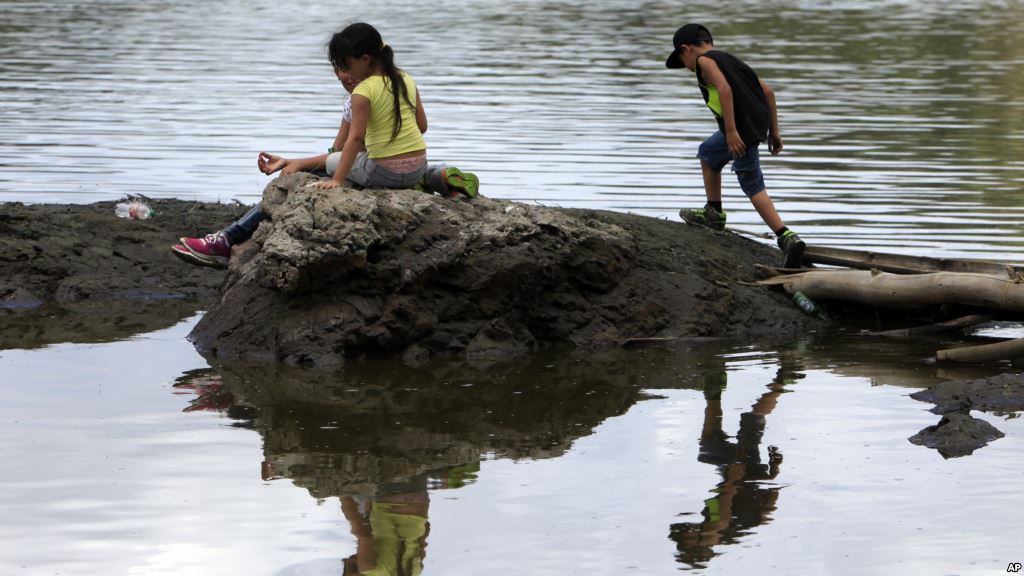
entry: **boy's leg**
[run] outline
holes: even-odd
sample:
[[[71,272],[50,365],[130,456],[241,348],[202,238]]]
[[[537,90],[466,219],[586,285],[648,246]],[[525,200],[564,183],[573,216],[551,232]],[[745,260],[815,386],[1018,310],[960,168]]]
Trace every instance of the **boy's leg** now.
[[[788,268],[795,268],[800,266],[806,245],[795,232],[788,229],[784,224],[767,192],[759,162],[759,154],[756,146],[749,148],[744,156],[735,160],[733,166],[742,189],[749,199],[762,219],[777,236],[777,243],[785,256],[783,267]]]
[[[376,163],[368,157],[366,152],[360,150],[347,176],[345,185],[349,187],[350,183],[362,188],[372,187],[370,184],[373,173],[377,167]],[[340,158],[340,153],[336,152],[328,157],[328,161],[325,164],[329,176],[333,176]],[[338,154],[338,161],[332,163],[331,158],[334,154]]]
[[[236,245],[246,241],[254,234],[260,223],[269,217],[267,213],[262,211],[259,203],[244,215],[222,231],[230,245]]]
[[[717,204],[720,205],[722,200],[721,185],[722,180],[721,169],[717,170],[713,169],[706,161],[702,160],[701,165],[706,197],[708,202],[713,205]]]
[[[774,233],[785,226],[766,190],[762,188],[762,191],[750,197],[751,202],[762,219]]]
[[[757,212],[776,235],[778,245],[785,255],[783,268],[796,268],[801,266],[803,254],[806,248],[806,243],[794,232],[785,226],[766,190],[763,190],[750,198]]]
[[[707,203],[703,208],[691,209],[683,208],[679,213],[682,219],[688,223],[706,226],[718,230],[724,230],[726,222],[726,216],[721,204],[721,172],[731,159],[726,139],[721,132],[717,131],[703,142],[698,149],[697,158],[700,159]]]
[[[257,204],[244,215],[226,228],[220,231],[198,238],[183,237],[179,239],[180,243],[171,247],[173,254],[190,263],[221,268],[227,266],[231,252],[231,246],[244,242],[250,238],[260,223],[269,217]]]

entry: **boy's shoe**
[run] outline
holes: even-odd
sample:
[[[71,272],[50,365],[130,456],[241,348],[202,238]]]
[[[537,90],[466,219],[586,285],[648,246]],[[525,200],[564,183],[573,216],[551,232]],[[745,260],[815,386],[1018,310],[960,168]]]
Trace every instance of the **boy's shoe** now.
[[[230,256],[230,245],[222,231],[207,235],[203,238],[192,238],[184,237],[180,238],[180,245],[173,246],[171,251],[184,260],[202,265],[223,268],[227,266]],[[179,246],[186,250],[180,250]]]
[[[479,194],[479,179],[475,174],[468,172],[464,172],[454,167],[446,167],[443,174],[446,183],[449,188],[470,198],[476,198]]]
[[[799,268],[802,264],[802,259],[806,246],[805,242],[793,231],[787,230],[777,241],[779,247],[785,255],[783,268]]]
[[[708,204],[704,208],[692,209],[681,209],[679,213],[680,217],[688,223],[707,227],[720,231],[724,230],[726,223],[726,214],[717,210]]]

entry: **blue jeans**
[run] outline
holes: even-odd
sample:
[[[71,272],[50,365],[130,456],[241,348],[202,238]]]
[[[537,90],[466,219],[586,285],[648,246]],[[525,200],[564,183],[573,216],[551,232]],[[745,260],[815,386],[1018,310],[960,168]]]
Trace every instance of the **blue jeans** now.
[[[721,172],[730,161],[733,163],[732,171],[736,173],[741,188],[748,197],[752,197],[766,189],[760,164],[758,148],[759,142],[747,147],[744,155],[737,158],[733,157],[728,147],[726,138],[721,131],[716,131],[700,145],[696,157],[706,164],[716,172]]]

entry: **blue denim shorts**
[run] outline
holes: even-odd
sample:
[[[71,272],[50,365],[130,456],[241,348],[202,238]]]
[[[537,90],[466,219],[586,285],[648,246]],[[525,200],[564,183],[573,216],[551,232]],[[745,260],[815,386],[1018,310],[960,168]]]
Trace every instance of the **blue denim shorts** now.
[[[696,157],[717,172],[721,172],[728,163],[733,162],[732,171],[736,173],[741,189],[749,198],[766,189],[759,159],[758,145],[748,146],[746,152],[742,157],[734,158],[729,150],[725,136],[721,131],[716,131],[701,144]]]

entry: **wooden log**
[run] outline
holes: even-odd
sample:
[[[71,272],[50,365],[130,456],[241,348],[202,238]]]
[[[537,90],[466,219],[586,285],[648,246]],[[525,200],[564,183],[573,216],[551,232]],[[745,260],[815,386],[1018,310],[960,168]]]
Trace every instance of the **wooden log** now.
[[[948,361],[964,363],[978,363],[1019,358],[1024,357],[1024,338],[1010,340],[991,344],[943,350],[939,350],[936,355],[938,361]]]
[[[776,276],[788,274],[800,273],[815,270],[814,268],[805,267],[797,268],[788,268],[768,266],[760,264],[754,264],[755,268],[764,276]]]
[[[628,339],[622,343],[622,348],[632,348],[669,343],[679,339],[676,337],[646,337],[644,338],[632,338]]]
[[[992,320],[992,316],[986,315],[968,315],[948,321],[909,328],[875,332],[869,334],[875,336],[902,338],[913,336],[951,331],[981,324]]]
[[[864,270],[875,269],[899,274],[936,272],[940,271],[997,275],[1008,275],[1014,279],[1024,274],[1024,267],[984,260],[966,259],[935,258],[816,246],[807,246],[802,260],[808,262],[839,266]]]
[[[851,270],[822,270],[779,276],[759,281],[761,285],[782,286],[790,293],[801,292],[814,300],[842,300],[855,301],[871,305],[898,308],[906,308],[947,304],[962,304],[997,310],[1024,311],[1024,283],[1003,277],[980,274],[941,272],[925,274],[903,275],[871,271]]]

